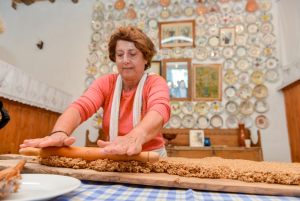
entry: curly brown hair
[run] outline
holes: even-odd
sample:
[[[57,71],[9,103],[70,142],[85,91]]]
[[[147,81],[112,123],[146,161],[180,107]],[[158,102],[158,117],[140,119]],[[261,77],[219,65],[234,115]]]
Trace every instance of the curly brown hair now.
[[[108,44],[109,56],[110,60],[114,62],[116,61],[116,53],[115,53],[117,41],[119,40],[123,40],[127,41],[132,42],[134,43],[135,47],[141,51],[145,60],[147,60],[147,62],[144,69],[145,70],[149,68],[153,57],[156,53],[155,47],[152,41],[151,40],[143,31],[136,27],[132,26],[127,26],[125,27],[121,27],[116,30],[111,36]]]

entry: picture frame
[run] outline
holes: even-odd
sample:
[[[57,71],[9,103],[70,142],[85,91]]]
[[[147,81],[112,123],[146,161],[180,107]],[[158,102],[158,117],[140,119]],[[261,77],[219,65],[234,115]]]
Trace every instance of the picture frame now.
[[[162,48],[186,47],[195,47],[195,21],[193,20],[186,20],[184,21],[160,22],[159,25],[159,47]]]
[[[235,28],[233,27],[227,27],[225,28],[221,28],[220,31],[220,36],[219,34],[220,42],[220,46],[224,46],[225,47],[230,46],[234,46],[235,44],[235,37],[236,33],[235,32]]]
[[[205,139],[204,130],[190,130],[189,133],[189,146],[192,147],[204,147],[204,141]]]
[[[161,61],[151,61],[151,67],[148,69],[147,70],[148,73],[154,73],[160,75],[161,75],[162,70],[160,69],[162,68],[161,65]]]
[[[193,79],[192,77],[193,83],[192,96],[194,101],[221,101],[222,99],[222,73],[221,64],[194,64],[193,67]]]
[[[191,59],[187,58],[180,58],[176,59],[166,59],[162,60],[162,75],[165,79],[167,82],[170,91],[170,96],[171,100],[182,101],[191,100],[191,82],[192,84],[191,77]]]

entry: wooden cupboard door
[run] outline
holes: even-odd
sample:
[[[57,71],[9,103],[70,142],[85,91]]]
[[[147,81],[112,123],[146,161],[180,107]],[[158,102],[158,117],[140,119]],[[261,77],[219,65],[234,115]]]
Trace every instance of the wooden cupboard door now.
[[[298,81],[288,86],[283,89],[284,95],[286,114],[287,123],[289,136],[290,149],[292,162],[300,162],[300,80],[298,80]]]

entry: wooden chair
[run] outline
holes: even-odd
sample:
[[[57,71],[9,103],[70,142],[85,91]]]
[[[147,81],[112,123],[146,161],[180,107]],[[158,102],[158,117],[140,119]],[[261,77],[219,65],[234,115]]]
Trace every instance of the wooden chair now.
[[[89,137],[90,133],[89,130],[86,130],[85,142],[85,146],[88,147],[97,147],[97,141],[100,140],[106,140],[106,137],[102,129],[99,129],[98,132],[98,136],[96,140],[95,141],[91,141]]]

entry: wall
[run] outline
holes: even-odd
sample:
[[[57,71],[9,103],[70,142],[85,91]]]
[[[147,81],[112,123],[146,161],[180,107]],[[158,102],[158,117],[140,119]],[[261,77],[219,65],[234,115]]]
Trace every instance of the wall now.
[[[74,97],[78,97],[84,89],[85,69],[87,64],[86,59],[89,53],[88,46],[92,34],[91,25],[91,19],[92,9],[94,1],[79,1],[79,4],[74,4],[69,1],[58,1],[53,4],[46,2],[38,2],[31,6],[19,5],[17,10],[11,9],[9,1],[0,1],[0,14],[6,25],[6,31],[0,35],[0,59],[12,64],[56,87],[58,87],[68,92],[73,94]],[[270,122],[270,126],[266,129],[262,131],[262,141],[264,160],[290,161],[289,146],[288,144],[284,105],[282,94],[276,90],[276,84],[268,86],[270,94],[267,99],[270,109],[266,114]],[[77,138],[77,145],[82,145],[84,142],[84,132],[87,127],[93,132],[96,130],[91,127],[92,122],[88,122],[75,131],[75,135]],[[45,44],[44,49],[40,50],[34,45],[40,40],[43,40]],[[273,8],[274,14],[275,30],[276,32],[276,4],[275,2]]]

